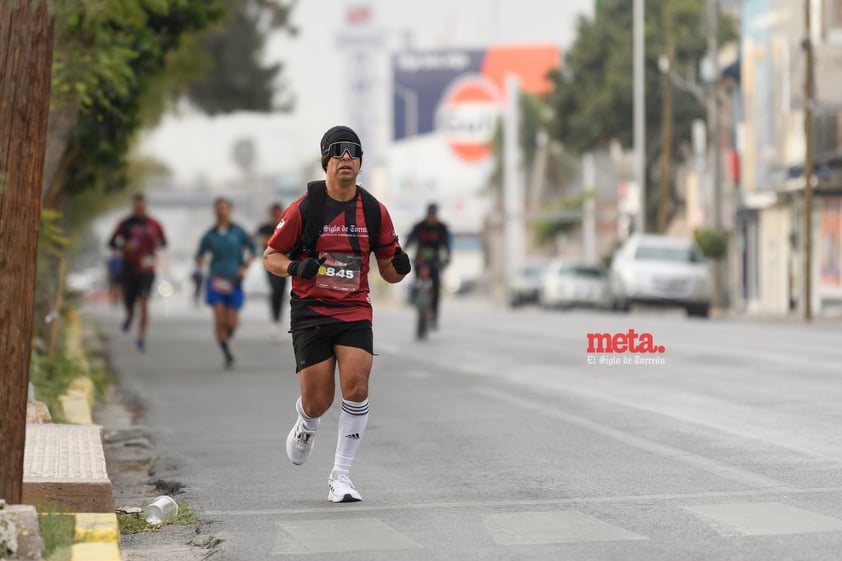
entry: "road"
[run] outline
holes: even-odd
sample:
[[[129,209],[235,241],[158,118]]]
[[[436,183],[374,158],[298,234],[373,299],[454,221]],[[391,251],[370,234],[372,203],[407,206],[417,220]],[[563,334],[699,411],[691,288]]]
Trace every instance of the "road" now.
[[[290,341],[272,341],[264,299],[251,298],[235,341],[236,371],[225,371],[211,337],[209,310],[190,308],[183,297],[156,301],[146,355],[136,352],[130,337],[120,332],[117,312],[99,306],[88,310],[110,333],[114,362],[126,388],[142,399],[165,476],[185,484],[182,498],[195,507],[211,532],[224,539],[218,559],[229,561],[288,560],[549,560],[616,561],[737,560],[838,560],[842,549],[842,337],[842,325],[724,319],[690,320],[679,314],[646,312],[625,315],[587,311],[504,310],[478,300],[446,299],[441,330],[425,343],[413,342],[412,311],[400,305],[383,303],[375,314],[375,362],[370,393],[371,417],[352,475],[365,500],[357,505],[328,504],[326,478],[332,463],[338,415],[337,402],[323,420],[313,455],[304,466],[294,467],[285,456],[283,441],[294,419],[293,405],[298,393]],[[651,364],[635,364],[635,353],[595,354],[589,364],[587,333],[626,334],[648,334],[665,352],[643,355]]]

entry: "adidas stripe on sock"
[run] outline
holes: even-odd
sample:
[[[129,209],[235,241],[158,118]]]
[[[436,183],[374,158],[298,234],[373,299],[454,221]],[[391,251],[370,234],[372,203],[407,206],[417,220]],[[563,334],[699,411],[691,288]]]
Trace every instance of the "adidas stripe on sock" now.
[[[332,472],[333,476],[344,473],[348,475],[354,458],[365,431],[369,412],[369,404],[367,399],[361,402],[348,401],[343,399],[339,420],[338,435],[334,466]]]

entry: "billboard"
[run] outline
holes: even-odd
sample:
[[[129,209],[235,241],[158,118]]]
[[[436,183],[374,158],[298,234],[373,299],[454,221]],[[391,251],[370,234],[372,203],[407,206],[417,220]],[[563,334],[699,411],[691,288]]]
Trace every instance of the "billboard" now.
[[[389,185],[391,205],[396,212],[420,216],[429,201],[438,201],[444,218],[463,231],[479,230],[488,204],[483,192],[493,164],[491,143],[505,102],[505,81],[508,74],[517,75],[522,91],[541,95],[550,92],[551,83],[547,78],[548,71],[559,67],[561,58],[559,46],[546,44],[497,46],[484,49],[457,49],[405,52],[394,55],[392,60],[393,80],[392,108],[393,112],[392,146],[389,152]]]

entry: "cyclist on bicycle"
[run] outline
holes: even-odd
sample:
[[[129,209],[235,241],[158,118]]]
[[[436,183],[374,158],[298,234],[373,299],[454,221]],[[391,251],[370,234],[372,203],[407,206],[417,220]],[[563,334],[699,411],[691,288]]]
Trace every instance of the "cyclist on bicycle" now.
[[[432,203],[428,205],[425,219],[416,224],[409,235],[405,246],[408,250],[414,243],[418,246],[415,256],[416,271],[423,267],[427,269],[432,283],[432,316],[430,320],[430,327],[436,329],[438,325],[438,318],[441,282],[441,273],[448,265],[451,257],[450,236],[447,226],[438,219],[438,204]]]

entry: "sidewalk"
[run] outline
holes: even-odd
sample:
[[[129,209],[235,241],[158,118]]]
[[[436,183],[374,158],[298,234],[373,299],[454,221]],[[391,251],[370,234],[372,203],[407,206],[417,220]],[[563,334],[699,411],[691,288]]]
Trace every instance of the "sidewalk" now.
[[[115,513],[111,482],[108,476],[103,445],[103,427],[93,424],[94,386],[90,379],[83,377],[73,382],[65,395],[59,399],[68,424],[53,423],[42,415],[27,419],[24,457],[23,504],[38,505],[42,511],[69,512],[75,515],[75,530],[70,561],[122,561],[118,520]],[[68,352],[80,361],[84,360],[82,325],[77,315],[71,315],[68,324]]]
[[[160,464],[153,434],[145,424],[143,404],[139,396],[132,394],[130,388],[118,380],[94,408],[93,418],[103,429],[102,442],[111,483],[115,507],[139,507],[159,495],[169,495],[178,499],[181,487],[165,461]],[[204,522],[199,520],[194,523],[166,524],[151,532],[127,533],[120,537],[122,561],[200,561],[214,555],[221,541],[218,537],[204,533]],[[108,327],[110,320],[121,321],[117,316],[106,318],[93,314],[90,325],[99,324],[106,335],[92,342],[99,346],[94,351],[108,362],[112,347]],[[121,372],[115,372],[119,380]]]

